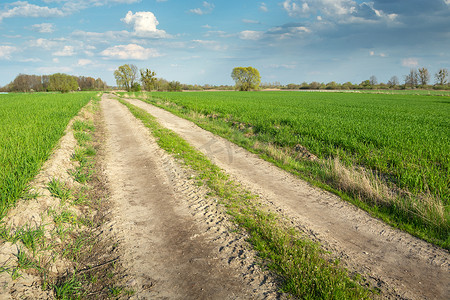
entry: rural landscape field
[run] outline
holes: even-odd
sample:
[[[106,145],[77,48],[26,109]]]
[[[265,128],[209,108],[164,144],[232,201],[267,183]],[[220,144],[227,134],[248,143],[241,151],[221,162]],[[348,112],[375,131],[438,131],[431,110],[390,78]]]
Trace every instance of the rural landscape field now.
[[[130,285],[128,279],[148,270],[144,262],[136,266],[129,262],[125,253],[128,242],[121,242],[123,249],[110,252],[103,236],[92,238],[99,227],[110,226],[115,234],[107,237],[113,241],[126,233],[135,243],[136,231],[109,224],[114,220],[94,217],[111,211],[120,219],[139,219],[142,214],[124,201],[162,197],[162,187],[148,190],[146,169],[138,153],[160,146],[182,168],[196,175],[170,175],[166,158],[160,158],[166,173],[160,180],[171,180],[175,194],[189,202],[194,192],[196,201],[213,201],[217,207],[214,214],[208,204],[192,204],[193,213],[221,219],[209,225],[204,234],[216,231],[216,240],[233,226],[242,237],[226,238],[234,246],[218,255],[233,257],[240,248],[253,252],[260,268],[274,279],[271,285],[258,283],[266,295],[287,294],[301,298],[357,299],[379,297],[415,297],[425,295],[446,296],[445,269],[448,264],[449,213],[448,209],[449,123],[448,96],[396,95],[361,93],[278,92],[105,93],[100,99],[96,93],[36,94],[0,94],[2,113],[2,169],[0,187],[2,191],[2,237],[4,245],[17,245],[19,254],[8,253],[8,248],[3,247],[2,257],[10,257],[2,268],[2,280],[13,282],[16,292],[13,296],[32,294],[39,297],[84,298],[93,293],[107,297],[129,298],[138,295],[151,295],[152,289],[144,289],[145,283]],[[391,263],[386,251],[401,255],[394,249],[403,244],[406,253],[419,253],[393,266],[401,272],[406,265],[417,264],[417,270],[406,278],[389,270],[369,272],[363,268],[371,259],[362,258],[347,245],[349,241],[328,228],[329,239],[315,226],[324,221],[331,223],[344,221],[349,227],[336,223],[339,233],[353,231],[355,218],[377,233],[371,239],[384,240],[382,232],[389,231],[391,243],[383,245],[383,258],[378,263]],[[257,187],[259,181],[270,180],[283,191],[277,180],[288,186],[301,178],[313,185],[280,196],[270,185]],[[341,201],[348,201],[390,225],[424,240],[418,244],[412,236],[404,236],[366,216],[359,216],[350,206],[337,209]],[[184,133],[182,121],[175,121],[169,112],[191,121],[210,132],[210,137],[198,129],[197,137]],[[129,140],[129,132],[151,131],[154,146],[138,146]],[[414,290],[413,282],[424,276],[441,283],[440,288]],[[136,190],[130,198],[116,190],[125,182],[121,179],[140,175],[142,179],[121,188]],[[67,149],[58,142],[69,130],[76,143]],[[269,172],[272,179],[264,179],[266,166],[255,161],[262,158],[279,170]],[[255,297],[257,290],[248,282],[240,297]],[[23,278],[41,283],[38,288],[28,289],[19,283]],[[44,165],[60,157],[51,154],[62,150],[66,153],[56,167]],[[51,270],[62,263],[72,272],[59,275]],[[318,205],[323,214],[315,216],[308,213],[310,205]],[[352,243],[365,243],[362,235],[355,230]],[[165,214],[171,223],[178,224],[181,215]],[[214,133],[237,145],[232,146],[216,140]],[[76,247],[58,254],[49,262],[48,252],[58,253],[67,247]],[[97,283],[95,278],[110,275],[108,282]],[[305,223],[296,219],[306,212],[310,219]],[[367,257],[381,245],[367,247]],[[405,290],[395,285],[396,279],[409,287]],[[240,259],[243,265],[253,265],[246,256]],[[226,289],[235,289],[235,282],[225,282]],[[339,197],[319,193],[319,189],[327,190]],[[283,172],[294,174],[292,179],[283,179]],[[248,277],[248,273],[228,263],[234,269]],[[350,258],[338,255],[341,250],[354,257]],[[154,257],[163,267],[166,259]],[[128,129],[132,124],[148,129]],[[111,146],[123,138],[125,145]],[[257,173],[245,180],[246,172]],[[123,212],[114,211],[116,206],[123,207]],[[156,107],[167,109],[165,116]],[[304,207],[302,202],[317,199]],[[431,266],[425,262],[433,255]],[[222,267],[209,265],[209,270]],[[97,190],[107,188],[107,194]],[[166,234],[176,234],[164,228]]]
[[[161,0],[5,0],[0,5],[0,300],[33,299],[193,299],[217,300],[355,299],[450,300],[450,16],[450,0],[279,0],[275,1]]]

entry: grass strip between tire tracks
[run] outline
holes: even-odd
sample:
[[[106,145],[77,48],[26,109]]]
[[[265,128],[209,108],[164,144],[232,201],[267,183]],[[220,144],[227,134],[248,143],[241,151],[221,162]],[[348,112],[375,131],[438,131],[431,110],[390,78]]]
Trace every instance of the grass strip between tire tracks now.
[[[136,118],[142,121],[144,125],[150,129],[159,146],[196,172],[199,180],[205,183],[209,188],[214,196],[219,197],[234,221],[249,234],[249,241],[267,266],[280,280],[280,289],[302,299],[369,299],[373,292],[361,285],[361,280],[357,278],[351,278],[347,271],[321,249],[319,245],[305,238],[296,230],[288,227],[282,218],[264,209],[259,203],[256,196],[243,189],[218,167],[212,163],[201,153],[194,148],[174,132],[160,125],[155,118],[145,111],[119,98],[120,103],[124,104]]]

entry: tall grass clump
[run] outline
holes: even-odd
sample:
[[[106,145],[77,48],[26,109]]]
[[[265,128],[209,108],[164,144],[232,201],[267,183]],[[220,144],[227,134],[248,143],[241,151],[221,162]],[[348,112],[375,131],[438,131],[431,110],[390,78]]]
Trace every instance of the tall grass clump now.
[[[37,173],[49,156],[63,134],[69,122],[94,95],[94,93],[52,94],[37,93],[35,94],[14,94],[0,95],[0,218],[4,216],[10,206],[14,205],[17,199],[21,197],[28,183]]]

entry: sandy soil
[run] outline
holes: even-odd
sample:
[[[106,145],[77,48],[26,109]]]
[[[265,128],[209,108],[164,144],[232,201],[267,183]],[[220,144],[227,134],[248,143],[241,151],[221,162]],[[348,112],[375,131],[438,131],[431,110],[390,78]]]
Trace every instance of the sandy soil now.
[[[249,189],[292,220],[293,224],[314,239],[322,243],[324,248],[336,254],[350,270],[359,272],[380,288],[384,296],[390,298],[419,299],[450,299],[450,269],[448,252],[390,227],[362,211],[343,201],[338,197],[310,185],[235,145],[200,128],[188,121],[175,116],[168,112],[138,100],[128,99],[129,102],[144,109],[156,117],[161,124],[177,133]],[[168,197],[164,202],[172,201],[176,207],[183,206],[167,194],[167,190],[159,186],[168,180],[156,174],[146,178],[138,178],[147,174],[144,170],[157,170],[163,163],[150,164],[145,161],[137,162],[145,153],[128,148],[127,153],[135,155],[136,160],[124,163],[132,167],[135,182],[142,181],[142,185],[156,184],[163,194],[156,197]],[[122,191],[147,195],[154,195],[155,189],[150,188],[143,191],[135,190],[136,187],[122,186]],[[182,222],[188,214],[184,209],[177,209],[175,216]],[[173,244],[167,244],[154,237],[152,243],[156,244],[162,242],[163,249],[176,249]],[[179,223],[179,228],[183,228],[182,236],[191,236],[186,231],[190,223]],[[105,99],[103,108],[111,110],[116,105]],[[153,230],[163,240],[164,232]],[[147,146],[148,151],[156,151],[153,146]],[[184,261],[187,259],[175,258],[173,262]],[[154,209],[163,210],[156,202]],[[119,127],[131,122],[123,120]],[[123,183],[128,182],[127,177],[122,177]],[[124,129],[122,134],[126,134],[131,129]],[[230,282],[230,287],[235,287],[236,282]],[[165,274],[155,274],[153,279]],[[142,202],[135,209],[139,211]],[[158,253],[162,257],[168,253]],[[209,250],[201,250],[206,254]],[[224,280],[221,275],[218,280]],[[164,208],[164,215],[168,213]],[[160,218],[163,214],[154,217]],[[232,289],[226,289],[231,293]]]
[[[227,221],[223,211],[213,198],[206,197],[206,191],[193,185],[189,171],[180,167],[173,159],[160,149],[145,127],[133,117],[126,107],[114,100],[105,94],[101,103],[107,130],[107,135],[105,167],[111,194],[110,200],[113,206],[112,217],[114,221],[112,228],[121,240],[121,246],[125,251],[121,260],[129,275],[128,285],[137,292],[134,298],[139,299],[271,299],[284,298],[276,290],[276,286],[270,276],[259,268],[253,252],[248,249],[244,235],[233,232],[234,227]]]

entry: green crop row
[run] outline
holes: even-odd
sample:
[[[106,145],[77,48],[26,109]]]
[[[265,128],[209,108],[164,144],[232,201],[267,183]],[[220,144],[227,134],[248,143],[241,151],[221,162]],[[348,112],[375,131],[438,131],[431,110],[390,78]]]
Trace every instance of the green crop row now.
[[[392,203],[388,209],[393,217],[390,223],[418,223],[413,225],[435,233],[416,234],[428,240],[437,239],[436,243],[448,248],[448,238],[450,203],[450,98],[437,96],[397,95],[347,93],[267,92],[250,93],[228,92],[194,92],[190,93],[152,93],[150,101],[194,120],[200,125],[250,148],[257,142],[275,147],[289,154],[301,156],[306,152],[322,162],[334,163],[338,158],[339,164],[350,170],[364,170],[364,176],[376,179],[387,186],[389,190],[383,193],[389,197],[395,192],[398,197],[408,198],[407,203]],[[340,190],[341,180],[333,183],[330,175],[320,174],[324,164],[307,162],[297,167],[296,163],[288,169]],[[361,191],[354,191],[357,197],[365,197]],[[243,133],[239,138],[235,139],[237,129]],[[377,199],[369,205],[380,205]],[[411,196],[420,202],[410,201]],[[355,190],[351,186],[346,192]]]
[[[47,159],[63,134],[69,122],[95,94],[91,93],[63,94],[14,94],[0,95],[0,220],[9,208],[17,199],[25,195],[28,182],[36,175],[43,164]]]

